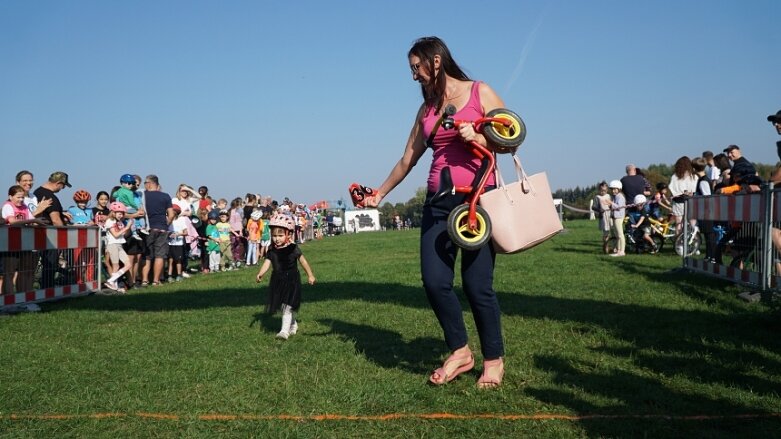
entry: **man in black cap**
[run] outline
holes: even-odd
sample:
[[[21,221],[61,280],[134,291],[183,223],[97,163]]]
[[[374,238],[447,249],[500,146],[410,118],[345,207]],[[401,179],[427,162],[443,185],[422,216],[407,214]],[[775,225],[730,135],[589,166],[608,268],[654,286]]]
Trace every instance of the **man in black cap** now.
[[[36,218],[41,220],[46,226],[64,226],[66,217],[61,203],[56,193],[67,187],[71,187],[69,180],[68,173],[57,171],[52,173],[47,181],[33,192],[34,196],[40,201],[47,200],[51,200],[49,207],[39,214]],[[59,256],[59,250],[54,249],[40,251],[42,271],[40,284],[41,288],[49,288],[55,286],[55,274],[58,268]]]
[[[756,175],[756,169],[752,163],[742,156],[739,146],[735,145],[730,145],[723,151],[733,163],[733,165],[730,172],[732,184],[734,185],[736,177],[743,177],[743,178]]]

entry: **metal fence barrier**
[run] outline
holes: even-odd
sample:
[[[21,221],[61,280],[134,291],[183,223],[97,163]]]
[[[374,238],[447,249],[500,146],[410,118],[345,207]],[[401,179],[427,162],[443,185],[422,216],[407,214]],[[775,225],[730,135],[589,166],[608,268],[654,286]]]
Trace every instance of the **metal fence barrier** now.
[[[781,284],[777,267],[781,262],[777,260],[778,251],[774,247],[771,237],[774,227],[778,230],[781,219],[781,208],[772,183],[763,184],[759,193],[727,195],[697,196],[687,200],[685,205],[684,236],[691,237],[693,233],[698,235],[698,241],[691,238],[684,240],[683,257],[683,267],[693,272],[705,274],[746,286],[758,293],[763,300],[770,300],[775,288]]]
[[[100,267],[101,242],[98,227],[53,227],[31,226],[1,226],[0,231],[0,259],[2,259],[2,287],[0,291],[0,309],[22,306],[66,298],[86,295],[99,289],[101,276]]]

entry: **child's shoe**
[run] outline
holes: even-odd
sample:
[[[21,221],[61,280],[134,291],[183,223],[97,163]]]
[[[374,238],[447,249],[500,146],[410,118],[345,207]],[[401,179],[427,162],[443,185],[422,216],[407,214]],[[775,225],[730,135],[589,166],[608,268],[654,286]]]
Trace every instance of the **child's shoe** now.
[[[280,332],[276,334],[276,338],[287,340],[289,337],[289,333],[284,331],[280,331]]]
[[[187,272],[183,272],[181,276],[181,277],[186,278],[190,278],[191,276]]]
[[[106,283],[114,283],[120,278],[122,274],[125,274],[122,272],[119,271],[112,273],[110,277],[106,280]]]
[[[289,332],[290,335],[294,335],[297,333],[298,327],[297,323],[295,320],[291,325]]]
[[[138,233],[137,231],[133,231],[131,235],[131,238],[139,241],[142,241],[143,239]]]
[[[170,276],[167,278],[167,282],[170,283],[171,283],[175,282],[175,278],[172,276]]]
[[[175,279],[176,282],[181,282],[183,278],[182,276],[177,276]]]

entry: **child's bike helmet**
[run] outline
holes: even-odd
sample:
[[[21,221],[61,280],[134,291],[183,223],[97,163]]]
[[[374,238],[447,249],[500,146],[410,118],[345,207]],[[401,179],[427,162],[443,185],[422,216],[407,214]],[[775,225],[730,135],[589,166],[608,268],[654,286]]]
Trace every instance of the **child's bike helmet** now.
[[[622,189],[622,185],[621,181],[617,180],[612,180],[609,184],[609,188],[612,189],[617,189],[621,190]]]
[[[262,217],[262,211],[258,210],[251,212],[250,218],[255,221],[257,221],[261,219]]]
[[[75,192],[73,196],[73,200],[77,203],[86,203],[90,201],[91,199],[91,194],[85,190],[81,189]]]
[[[295,230],[295,222],[293,218],[289,215],[281,214],[275,214],[270,218],[269,223],[269,227],[278,227],[283,228],[292,232]]]
[[[111,203],[110,202],[109,209],[111,212],[121,212],[126,213],[127,209],[125,205],[121,202],[116,201]]]
[[[136,183],[136,179],[135,178],[132,174],[125,174],[120,177],[120,183],[134,184]]]
[[[208,212],[207,219],[212,220],[210,219],[219,220],[220,212],[219,210],[215,209],[214,209]]]
[[[639,194],[634,197],[634,204],[640,204],[648,202],[646,196],[642,194]]]

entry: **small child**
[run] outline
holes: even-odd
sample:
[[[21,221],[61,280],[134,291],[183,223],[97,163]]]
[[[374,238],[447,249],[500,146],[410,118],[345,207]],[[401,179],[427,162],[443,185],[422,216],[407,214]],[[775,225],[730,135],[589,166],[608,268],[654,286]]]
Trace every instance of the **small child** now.
[[[237,197],[232,201],[229,210],[228,208],[229,219],[229,223],[231,227],[231,239],[232,260],[233,258],[235,268],[239,268],[242,264],[242,260],[246,254],[244,250],[244,239],[243,232],[244,228],[243,217],[243,200]]]
[[[93,217],[91,209],[88,209],[88,204],[91,199],[91,194],[83,189],[76,191],[73,196],[73,199],[77,206],[72,206],[68,208],[68,212],[71,216],[71,225],[84,226],[94,224]]]
[[[612,195],[610,202],[611,217],[612,223],[612,230],[617,242],[616,247],[610,257],[621,257],[625,256],[625,249],[626,243],[623,225],[626,209],[626,205],[625,198],[622,192],[622,183],[618,180],[612,180],[608,186]]]
[[[260,242],[260,248],[259,259],[265,259],[266,255],[271,244],[271,234],[269,224],[269,213],[270,209],[264,207],[262,215],[262,224]]]
[[[296,224],[290,215],[275,214],[269,221],[273,246],[270,250],[256,277],[256,281],[260,282],[269,268],[273,268],[269,289],[266,311],[271,313],[282,310],[282,327],[276,337],[287,340],[289,336],[297,333],[298,325],[294,313],[299,309],[301,300],[301,280],[298,268],[299,262],[307,274],[309,284],[313,285],[316,279],[306,259],[301,252],[298,246],[292,242]]]
[[[173,204],[172,209],[174,212],[174,218],[169,227],[169,236],[168,241],[169,249],[168,272],[168,282],[181,281],[183,277],[184,242],[184,237],[188,233],[187,229],[186,218],[181,215],[182,209],[178,204]]]
[[[104,228],[105,222],[110,212],[109,205],[109,194],[105,191],[99,191],[96,197],[97,205],[92,208],[92,214],[93,220],[97,226],[101,227],[101,236],[105,236],[105,232]]]
[[[206,249],[209,256],[209,272],[218,272],[220,268],[220,233],[216,226],[219,219],[219,213],[216,209],[210,211],[207,216],[208,222],[205,231],[205,235],[207,240]]]
[[[231,226],[229,222],[229,214],[227,210],[219,210],[219,221],[216,225],[219,234],[219,238],[221,258],[220,262],[224,271],[229,271],[233,269],[233,259],[231,243],[231,234],[232,236]]]
[[[642,231],[642,239],[646,241],[652,248],[651,253],[654,254],[658,252],[658,247],[653,240],[651,236],[651,228],[649,224],[648,217],[650,213],[648,208],[646,195],[638,194],[633,200],[636,210],[633,210],[628,213],[631,225],[629,226],[633,229]]]
[[[672,212],[672,206],[668,196],[668,188],[667,184],[663,182],[656,183],[656,192],[653,197],[653,201],[651,203],[651,212],[653,216],[657,219],[661,220],[662,216],[661,209],[664,208],[668,212]]]
[[[208,217],[209,211],[204,208],[198,208],[197,213],[198,221],[196,226],[196,230],[198,234],[197,246],[198,246],[200,262],[200,271],[205,274],[209,272],[209,253],[207,249],[208,237],[206,233],[206,229],[210,223]]]
[[[135,191],[137,184],[135,177],[130,174],[125,174],[120,177],[120,186],[112,195],[115,201],[120,202],[126,206],[127,212],[129,214],[135,214],[138,210],[139,205],[136,200]],[[141,236],[138,233],[139,228],[137,222],[131,219],[131,237],[136,240],[142,240]]]
[[[247,265],[254,265],[258,263],[258,258],[261,234],[263,225],[262,214],[261,210],[254,210],[251,214],[249,219],[247,222],[247,234],[248,246],[246,260]]]
[[[125,292],[118,285],[116,281],[130,268],[128,256],[124,249],[125,237],[132,228],[130,220],[127,222],[123,221],[127,208],[123,203],[115,201],[109,204],[110,213],[105,223],[106,235],[106,252],[109,258],[106,265],[112,274],[106,281],[106,286],[110,289],[120,292]],[[120,262],[122,266],[120,269]]]

